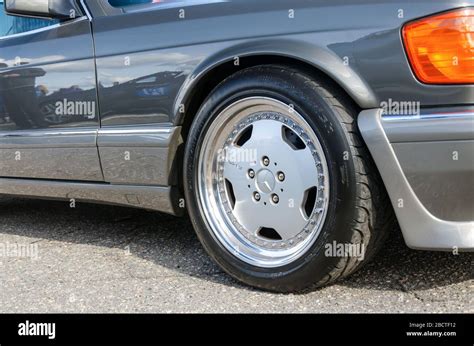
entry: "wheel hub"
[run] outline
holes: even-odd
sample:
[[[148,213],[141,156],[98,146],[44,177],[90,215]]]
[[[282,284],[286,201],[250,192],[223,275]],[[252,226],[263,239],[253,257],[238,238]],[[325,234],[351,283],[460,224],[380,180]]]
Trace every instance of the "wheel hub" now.
[[[267,194],[272,193],[275,187],[276,181],[274,174],[269,170],[267,169],[262,169],[258,172],[256,182],[256,185],[257,189],[261,192]]]
[[[208,164],[202,166],[202,176],[207,178],[200,184],[207,193],[201,198],[205,204],[212,230],[223,244],[239,258],[249,263],[264,267],[273,267],[286,264],[302,255],[309,246],[314,243],[322,227],[327,209],[328,189],[327,165],[321,145],[314,132],[301,115],[288,106],[276,100],[264,98],[249,98],[235,103],[227,108],[222,114],[223,124],[216,124],[209,130],[203,143],[201,154]],[[231,158],[217,156],[217,152],[227,152]]]

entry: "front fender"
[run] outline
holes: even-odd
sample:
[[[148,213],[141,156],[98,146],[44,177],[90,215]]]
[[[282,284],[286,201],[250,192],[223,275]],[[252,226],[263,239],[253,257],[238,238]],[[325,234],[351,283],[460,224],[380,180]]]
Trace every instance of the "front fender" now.
[[[206,58],[188,75],[176,98],[174,107],[175,121],[176,126],[182,124],[184,117],[182,110],[182,105],[188,105],[201,81],[216,68],[232,61],[237,57],[241,59],[247,57],[266,56],[285,57],[307,64],[323,72],[331,78],[348,93],[361,108],[372,108],[377,107],[378,103],[376,96],[365,81],[359,76],[355,70],[340,57],[328,48],[316,45],[302,40],[288,39],[261,39],[241,42],[226,48]]]

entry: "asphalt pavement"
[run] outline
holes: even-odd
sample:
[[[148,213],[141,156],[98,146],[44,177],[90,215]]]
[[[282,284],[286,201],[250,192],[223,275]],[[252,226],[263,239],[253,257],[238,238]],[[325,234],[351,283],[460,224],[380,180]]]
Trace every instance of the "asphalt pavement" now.
[[[416,251],[406,247],[398,229],[394,229],[385,245],[372,262],[344,281],[306,294],[273,294],[250,288],[235,281],[216,266],[202,249],[188,220],[148,211],[110,206],[77,203],[73,210],[67,202],[32,200],[1,197],[0,205],[0,312],[29,313],[76,312],[162,312],[247,313],[288,312],[347,313],[380,312],[474,312],[473,253],[455,255],[451,253]]]

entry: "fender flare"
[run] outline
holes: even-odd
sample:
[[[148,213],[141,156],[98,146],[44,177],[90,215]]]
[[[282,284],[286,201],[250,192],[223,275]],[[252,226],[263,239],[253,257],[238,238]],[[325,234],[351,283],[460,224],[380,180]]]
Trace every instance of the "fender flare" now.
[[[209,73],[218,67],[233,60],[236,56],[240,58],[262,56],[272,56],[289,58],[310,65],[326,74],[345,90],[362,109],[378,107],[378,103],[377,98],[366,82],[362,79],[350,65],[346,64],[337,54],[325,47],[318,46],[305,41],[286,39],[267,39],[265,40],[254,40],[233,45],[212,55],[201,62],[187,77],[179,91],[174,103],[174,121],[175,125],[180,125],[184,122],[185,113],[180,112],[182,104],[188,105],[193,96],[193,91],[206,76]]]

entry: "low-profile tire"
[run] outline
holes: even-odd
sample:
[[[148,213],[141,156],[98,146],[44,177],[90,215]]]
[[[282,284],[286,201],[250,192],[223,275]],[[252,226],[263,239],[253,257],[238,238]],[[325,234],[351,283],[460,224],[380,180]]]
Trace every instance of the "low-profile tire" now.
[[[311,75],[285,66],[263,65],[245,69],[229,77],[216,87],[202,105],[194,119],[187,138],[184,161],[184,186],[188,212],[199,239],[210,256],[229,274],[248,285],[276,292],[296,292],[326,285],[353,272],[370,258],[381,245],[386,226],[392,225],[391,207],[378,174],[357,129],[357,107],[338,87],[324,77]]]

